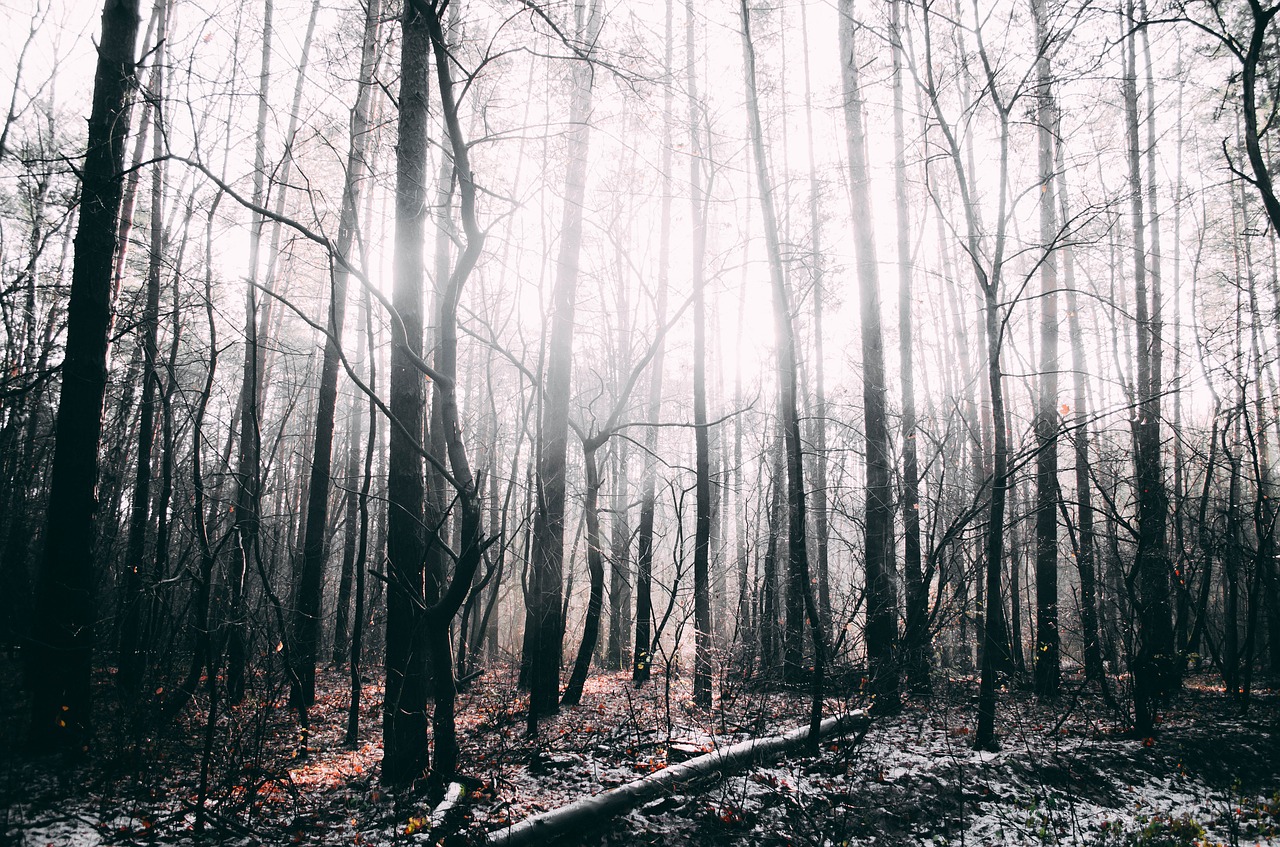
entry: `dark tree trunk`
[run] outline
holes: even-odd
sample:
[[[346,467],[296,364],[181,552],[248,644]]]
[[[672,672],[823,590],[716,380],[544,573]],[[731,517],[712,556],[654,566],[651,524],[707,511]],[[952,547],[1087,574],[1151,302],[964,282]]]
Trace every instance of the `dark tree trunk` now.
[[[626,666],[626,655],[631,633],[631,585],[630,552],[631,534],[628,516],[629,502],[629,454],[628,443],[624,441],[615,445],[613,486],[614,490],[611,526],[610,587],[610,608],[607,653],[607,667],[617,670]]]
[[[1074,284],[1070,254],[1066,253],[1064,265],[1068,294],[1069,329],[1072,348],[1072,362],[1074,385],[1074,452],[1077,505],[1077,563],[1081,585],[1080,607],[1086,678],[1105,686],[1105,676],[1099,632],[1096,554],[1097,547],[1092,500],[1092,483],[1090,479],[1090,442],[1086,385],[1086,367],[1083,334],[1079,317],[1079,304]]]
[[[759,593],[759,611],[757,615],[761,668],[767,672],[776,672],[781,663],[783,638],[780,615],[781,589],[778,564],[780,540],[787,533],[785,442],[779,422],[769,454],[771,484],[769,490],[765,524],[766,540]]]
[[[533,530],[533,557],[530,573],[527,626],[531,636],[529,729],[534,733],[539,717],[558,712],[563,623],[562,603],[566,482],[566,460],[575,317],[583,222],[583,205],[587,176],[594,69],[583,60],[573,67],[574,86],[570,109],[568,137],[568,166],[565,178],[565,195],[556,276],[551,296],[551,325],[544,382],[541,439],[538,462],[538,495]],[[595,45],[603,15],[597,0],[591,0],[581,16],[580,44]]]
[[[363,473],[358,500],[359,517],[358,546],[353,564],[355,583],[349,666],[350,672],[350,696],[345,744],[353,748],[358,745],[360,708],[362,689],[361,669],[363,658],[364,635],[368,627],[368,613],[366,607],[366,564],[368,558],[370,531],[370,494],[378,435],[378,411],[371,399],[368,405],[369,429],[365,447]],[[365,318],[365,336],[369,365],[368,385],[371,392],[377,391],[377,353],[372,319],[371,296],[366,288],[362,301]],[[370,10],[380,4],[371,1]]]
[[[351,112],[351,132],[335,249],[341,260],[332,264],[327,337],[321,367],[307,503],[295,625],[297,690],[294,695],[297,706],[308,709],[315,700],[315,674],[320,642],[320,624],[324,572],[326,564],[333,435],[336,406],[339,350],[344,330],[349,272],[345,264],[355,243],[362,182],[364,178],[368,144],[369,117],[377,43],[379,0],[368,3],[356,100]],[[304,55],[311,42],[309,29]]]
[[[801,4],[801,13],[805,50],[805,105],[809,175],[809,222],[812,235],[810,257],[813,279],[812,307],[813,321],[812,330],[814,349],[813,420],[811,425],[814,456],[811,507],[814,526],[814,562],[817,573],[819,611],[828,627],[831,622],[831,601],[829,567],[829,548],[830,526],[828,496],[827,407],[825,373],[824,328],[823,324],[826,290],[819,183],[814,150],[814,136],[807,7]]]
[[[1259,110],[1257,86],[1259,66],[1266,52],[1269,26],[1280,11],[1280,5],[1268,7],[1260,2],[1250,2],[1249,7],[1252,18],[1252,27],[1247,45],[1238,42],[1235,47],[1243,50],[1236,55],[1241,58],[1241,110],[1247,155],[1253,175],[1251,182],[1258,190],[1274,235],[1280,232],[1280,200],[1276,195],[1267,157],[1262,149],[1258,115]]]
[[[1008,493],[1006,511],[1013,516],[1007,531],[1010,606],[1009,613],[1008,647],[1013,673],[1025,677],[1027,669],[1023,647],[1022,599],[1021,594],[1025,569],[1023,559],[1025,544],[1025,535],[1018,502],[1019,488],[1016,481],[1011,478]],[[1008,431],[1012,431],[1012,422],[1006,406],[1005,426]],[[1028,589],[1027,608],[1031,607],[1031,597]]]
[[[257,554],[260,519],[259,511],[262,479],[259,407],[264,375],[262,346],[259,334],[259,263],[264,217],[256,210],[251,217],[249,276],[245,290],[245,341],[242,382],[239,403],[241,408],[236,477],[235,526],[238,549],[230,564],[229,587],[230,594],[227,669],[227,697],[232,705],[240,703],[245,694],[248,632],[245,596],[245,583],[250,563]],[[256,208],[263,208],[266,198],[266,164],[265,155],[272,32],[273,1],[266,0],[264,9],[252,202]]]
[[[141,399],[139,405],[138,443],[126,554],[124,564],[124,595],[122,602],[119,644],[119,682],[127,692],[134,693],[143,673],[142,621],[146,595],[145,573],[151,571],[144,563],[147,532],[150,522],[152,459],[155,436],[155,412],[158,376],[158,341],[162,259],[165,248],[163,223],[164,167],[161,161],[151,166],[150,239],[144,306],[138,325],[143,362]],[[165,57],[162,47],[153,64],[150,83],[150,96],[154,102],[156,130],[153,134],[153,153],[158,160],[163,154],[163,115],[159,106],[163,98]],[[162,43],[166,40],[168,0],[159,0],[158,40]]]
[[[1036,477],[1036,636],[1034,654],[1034,681],[1036,693],[1041,696],[1057,696],[1061,673],[1058,596],[1058,408],[1058,316],[1057,299],[1058,277],[1056,248],[1058,223],[1055,202],[1055,172],[1054,135],[1057,124],[1053,99],[1053,80],[1049,54],[1052,47],[1046,21],[1047,10],[1044,0],[1033,3],[1037,46],[1037,84],[1036,119],[1038,134],[1040,237],[1044,254],[1040,265],[1041,287],[1040,367],[1038,403],[1035,424],[1037,446]]]
[[[902,486],[901,505],[904,529],[905,626],[901,659],[913,695],[926,696],[931,692],[930,669],[932,657],[928,617],[928,585],[922,567],[919,477],[914,374],[911,237],[906,176],[903,88],[903,54],[900,0],[893,0],[891,7],[892,23],[894,173],[899,285],[899,321],[900,375],[902,395]]]
[[[575,706],[580,703],[583,689],[598,639],[603,601],[604,580],[603,541],[600,527],[598,502],[601,479],[596,456],[605,439],[594,437],[584,440],[583,451],[586,480],[584,511],[587,539],[587,556],[590,581],[590,592],[582,636],[572,673],[561,699],[561,704]]]
[[[633,662],[633,680],[638,687],[650,679],[652,665],[651,647],[653,619],[652,590],[654,526],[656,506],[657,450],[657,426],[649,426],[646,432],[644,470],[637,541],[635,604],[636,611]],[[669,275],[672,195],[672,153],[673,91],[668,85],[664,90],[664,110],[662,156],[662,179],[657,292],[655,296],[656,320],[660,326],[665,322]],[[649,383],[648,418],[649,424],[657,424],[661,416],[663,373],[666,343],[660,338],[653,356]],[[673,68],[673,0],[665,0],[665,67],[669,75]]]
[[[750,30],[750,11],[747,1],[740,4],[748,118],[767,249],[777,347],[777,373],[780,402],[780,421],[785,448],[788,515],[787,553],[788,557],[784,676],[790,682],[800,682],[804,674],[804,620],[808,612],[815,645],[815,685],[820,687],[822,678],[823,640],[822,622],[818,620],[814,604],[807,602],[811,591],[807,551],[806,496],[804,486],[803,449],[798,411],[796,342],[782,257],[778,222],[766,156],[757,88],[755,53]]]
[[[1129,176],[1134,244],[1133,252],[1135,297],[1138,421],[1136,425],[1135,478],[1138,506],[1138,539],[1136,557],[1137,648],[1130,664],[1134,679],[1134,704],[1135,732],[1148,736],[1154,731],[1156,712],[1170,687],[1174,649],[1170,612],[1168,567],[1165,536],[1168,504],[1163,475],[1160,436],[1160,394],[1158,358],[1158,330],[1152,318],[1151,303],[1159,300],[1158,280],[1152,278],[1149,292],[1142,190],[1136,72],[1136,35],[1130,32],[1126,46],[1126,66],[1123,86],[1128,142]],[[1133,2],[1127,1],[1127,18],[1133,20]]]
[[[1080,611],[1086,678],[1098,684],[1106,691],[1106,680],[1101,648],[1098,608],[1097,569],[1097,544],[1092,492],[1088,406],[1088,369],[1074,268],[1074,252],[1068,244],[1063,251],[1063,273],[1067,299],[1067,310],[1073,380],[1073,437],[1077,507],[1076,558],[1080,581]],[[1061,222],[1069,221],[1064,146],[1060,141],[1056,146],[1057,190]],[[1060,138],[1060,130],[1055,126],[1054,135]],[[1060,114],[1054,112],[1054,119],[1060,121]]]
[[[1009,642],[1002,609],[1001,568],[1004,551],[1004,518],[1009,476],[1008,467],[1008,434],[1006,426],[998,425],[994,427],[993,451],[994,457],[988,527],[984,552],[986,612],[983,632],[978,721],[975,744],[978,749],[993,749],[995,745],[996,678],[1001,668],[1010,665]],[[993,289],[987,288],[985,308],[988,351],[988,379],[993,418],[1003,424],[1006,418],[1000,357],[1002,326],[999,306]]]
[[[860,307],[864,421],[866,442],[865,567],[867,596],[865,634],[871,692],[876,710],[891,713],[899,709],[900,699],[896,653],[897,631],[897,608],[893,560],[893,500],[889,435],[887,421],[887,384],[884,359],[877,259],[870,201],[870,181],[865,154],[866,137],[855,44],[852,0],[841,0],[839,32],[854,236],[857,252],[857,271]]]
[[[693,698],[697,706],[708,709],[712,704],[712,685],[710,583],[710,559],[712,508],[710,453],[706,393],[706,329],[704,271],[706,244],[706,210],[702,177],[703,158],[706,154],[699,118],[701,110],[697,86],[694,15],[692,0],[685,0],[686,19],[685,38],[688,95],[690,156],[689,161],[690,211],[693,229],[691,267],[691,284],[693,291],[693,409],[695,433],[695,490],[694,601],[695,655]]]
[[[439,333],[434,384],[433,422],[440,427],[432,436],[442,442],[451,476],[446,476],[443,463],[435,468],[435,473],[453,487],[456,500],[457,551],[454,572],[447,578],[439,577],[438,598],[424,610],[434,703],[431,726],[435,745],[434,782],[439,789],[457,773],[460,754],[456,728],[456,686],[449,634],[450,626],[471,591],[483,554],[482,505],[463,437],[457,394],[458,368],[458,310],[463,289],[482,252],[485,238],[476,218],[476,189],[470,164],[468,143],[462,134],[450,67],[452,60],[439,14],[444,10],[438,6],[425,18],[433,51],[441,105],[459,197],[459,213],[464,235],[463,246],[445,280],[439,299],[438,323]],[[444,549],[447,542],[438,523],[427,541],[433,546]],[[451,16],[450,25],[456,25],[458,18]]]
[[[216,698],[216,667],[218,660],[214,653],[214,639],[210,621],[210,605],[215,564],[215,552],[210,537],[210,515],[206,508],[206,492],[203,469],[204,425],[215,382],[219,357],[213,290],[213,237],[216,214],[222,195],[218,193],[210,207],[206,222],[204,290],[204,310],[209,336],[209,350],[203,387],[197,398],[192,427],[193,439],[191,470],[192,488],[192,517],[200,559],[191,612],[195,638],[195,649],[187,675],[175,694],[165,706],[163,713],[166,719],[175,716],[195,694],[200,682],[201,672],[207,670],[207,686],[211,697]]]
[[[345,498],[344,532],[342,558],[340,567],[331,658],[333,666],[338,669],[346,662],[350,645],[350,618],[351,594],[353,586],[359,504],[353,489],[360,474],[360,452],[363,430],[359,396],[354,394],[351,411],[352,427],[347,448],[347,466],[345,476],[348,492]]]
[[[397,158],[396,219],[393,302],[400,321],[394,321],[390,381],[390,411],[396,422],[391,426],[387,492],[387,542],[388,574],[386,644],[386,691],[383,713],[384,756],[381,781],[392,786],[404,786],[425,775],[429,764],[426,703],[429,683],[426,654],[425,601],[425,478],[420,444],[424,414],[423,378],[413,360],[421,355],[423,331],[424,229],[427,216],[427,135],[430,70],[430,37],[427,16],[433,13],[410,1],[403,12]]]
[[[103,14],[85,160],[81,172],[80,221],[76,236],[61,394],[58,407],[44,549],[36,589],[30,655],[31,720],[28,739],[33,751],[80,754],[88,747],[92,733],[90,676],[95,618],[92,534],[109,337],[112,270],[122,186],[120,176],[128,127],[128,105],[134,82],[134,53],[139,25],[138,0],[107,0]]]

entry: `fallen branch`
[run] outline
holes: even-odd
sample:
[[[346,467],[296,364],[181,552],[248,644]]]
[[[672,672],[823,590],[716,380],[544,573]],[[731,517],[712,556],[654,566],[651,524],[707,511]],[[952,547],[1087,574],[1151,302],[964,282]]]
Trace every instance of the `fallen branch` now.
[[[482,676],[485,672],[484,667],[473,671],[455,680],[455,685],[460,689]]]
[[[728,774],[758,763],[763,763],[804,747],[810,736],[810,728],[805,726],[780,735],[747,740],[667,768],[630,783],[528,818],[509,827],[488,833],[484,843],[493,847],[519,847],[551,841],[570,833],[578,834],[638,807],[663,792],[694,782],[717,780]],[[860,740],[870,726],[870,718],[860,710],[825,719],[820,726],[819,737],[839,736],[858,731]]]
[[[466,787],[460,782],[451,782],[447,787],[442,802],[433,809],[430,817],[431,827],[433,831],[443,825],[451,814],[455,812],[467,793]]]

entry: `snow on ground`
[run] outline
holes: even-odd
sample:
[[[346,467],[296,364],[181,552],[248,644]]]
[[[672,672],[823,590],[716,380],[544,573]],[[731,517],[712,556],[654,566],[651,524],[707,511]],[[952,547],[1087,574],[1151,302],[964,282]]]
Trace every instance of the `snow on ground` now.
[[[971,748],[975,703],[972,681],[941,683],[932,702],[874,722],[865,739],[831,738],[818,758],[796,757],[729,776],[718,783],[665,795],[579,839],[585,844],[798,845],[1098,845],[1280,844],[1280,713],[1275,695],[1258,695],[1245,716],[1218,691],[1191,687],[1172,704],[1156,739],[1128,738],[1117,729],[1124,721],[1095,695],[1070,692],[1048,706],[1023,692],[1001,691],[999,753],[978,753]],[[459,699],[460,731],[469,786],[460,836],[465,839],[616,786],[707,750],[805,724],[808,704],[800,693],[727,690],[710,714],[693,708],[685,680],[660,678],[638,691],[623,672],[591,677],[580,705],[546,721],[537,740],[529,740],[511,673],[495,673]],[[308,756],[288,747],[295,731],[281,699],[263,696],[221,720],[206,806],[208,838],[222,844],[431,844],[430,805],[421,798],[392,796],[378,786],[380,690],[366,687],[361,744],[353,751],[341,746],[346,703],[341,678],[324,676]],[[194,828],[203,715],[196,709],[166,738],[152,740],[127,754],[106,755],[75,773],[33,763],[0,766],[0,843],[27,847],[197,843]],[[831,700],[830,715],[859,704]]]

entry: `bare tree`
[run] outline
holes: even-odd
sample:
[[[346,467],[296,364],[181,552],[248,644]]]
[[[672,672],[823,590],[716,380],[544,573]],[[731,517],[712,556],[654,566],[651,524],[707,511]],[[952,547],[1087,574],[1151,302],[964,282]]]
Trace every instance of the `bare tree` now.
[[[253,183],[248,279],[245,288],[245,341],[241,392],[236,484],[235,522],[238,546],[236,560],[232,562],[229,581],[231,596],[229,613],[231,627],[228,650],[228,697],[232,703],[240,703],[245,693],[248,631],[245,593],[246,579],[250,564],[258,553],[262,477],[261,456],[260,404],[263,373],[263,353],[260,335],[259,282],[261,242],[266,219],[259,211],[267,200],[266,142],[274,0],[267,0],[264,4]]]
[[[1046,250],[1040,263],[1041,293],[1040,363],[1039,392],[1035,424],[1037,447],[1036,466],[1036,636],[1034,654],[1035,689],[1040,696],[1056,696],[1060,683],[1060,644],[1058,598],[1058,436],[1060,428],[1058,413],[1058,270],[1056,253],[1052,247],[1058,236],[1055,178],[1054,134],[1056,127],[1051,56],[1054,43],[1048,27],[1046,2],[1037,0],[1032,4],[1037,49],[1036,114],[1040,189],[1040,239]]]
[[[139,406],[138,445],[124,573],[125,593],[119,640],[119,680],[126,690],[134,690],[139,683],[143,669],[141,634],[145,586],[144,572],[150,572],[144,562],[145,543],[150,520],[152,469],[159,357],[158,342],[162,263],[165,249],[163,215],[165,169],[163,160],[163,114],[165,47],[170,2],[159,0],[157,4],[159,18],[157,39],[159,50],[152,67],[149,96],[154,114],[153,152],[158,161],[152,166],[150,200],[150,240],[144,305],[139,324],[143,363],[141,400]]]
[[[428,20],[435,13],[421,0],[406,3],[401,22],[402,33],[396,177],[396,224],[392,302],[398,317],[394,322],[390,378],[390,412],[397,424],[391,427],[388,480],[387,545],[388,571],[386,651],[386,689],[383,713],[384,754],[381,779],[388,785],[407,785],[425,774],[429,765],[426,704],[429,683],[425,623],[425,476],[420,443],[424,404],[423,375],[414,363],[421,356],[423,331],[424,228],[427,215],[427,140],[431,39]]]
[[[803,662],[803,624],[807,612],[814,647],[813,696],[811,728],[820,722],[826,657],[825,634],[809,580],[806,542],[805,493],[801,434],[798,414],[796,342],[781,251],[778,222],[766,156],[756,80],[755,51],[750,28],[750,10],[748,0],[742,0],[740,5],[748,122],[757,188],[759,192],[770,276],[775,332],[780,425],[785,451],[788,527],[787,548],[788,602],[784,675],[790,681],[800,681]],[[775,485],[781,485],[783,480],[775,479]]]
[[[301,708],[311,707],[315,699],[315,667],[319,650],[323,576],[327,552],[328,511],[339,362],[338,348],[344,331],[349,271],[343,262],[333,262],[326,339],[321,368],[305,523],[305,530],[295,616],[295,662],[298,691],[294,694]],[[341,257],[350,255],[359,223],[357,215],[367,163],[373,79],[376,68],[380,10],[380,0],[368,0],[356,100],[351,112],[351,130],[335,249]]]
[[[135,49],[139,24],[139,0],[108,0],[104,7],[84,166],[81,170],[81,214],[75,242],[66,345],[57,418],[45,544],[36,590],[28,676],[31,696],[31,718],[28,740],[34,751],[79,754],[87,749],[92,733],[91,668],[95,617],[92,533],[109,336],[112,269],[121,196],[121,172],[128,129],[128,105],[134,84]]]
[[[694,598],[695,659],[693,691],[694,702],[703,709],[712,706],[712,688],[710,582],[710,560],[712,505],[709,430],[707,417],[705,271],[707,202],[703,182],[705,151],[701,126],[696,64],[694,16],[691,0],[685,0],[685,19],[686,79],[688,88],[689,148],[689,200],[693,232],[691,266],[691,283],[693,290],[693,405],[695,440],[695,489]]]
[[[839,35],[854,236],[857,252],[857,271],[860,308],[864,422],[866,443],[865,559],[866,609],[865,628],[871,693],[876,710],[891,714],[901,707],[896,653],[897,631],[897,607],[893,561],[893,501],[887,407],[887,385],[884,359],[878,272],[870,199],[868,167],[865,158],[866,139],[856,51],[852,0],[841,0]]]
[[[568,166],[565,178],[565,196],[555,280],[551,296],[551,327],[544,383],[538,466],[538,496],[533,528],[533,559],[530,570],[527,618],[530,696],[529,729],[535,733],[539,717],[558,712],[563,630],[562,592],[565,501],[565,468],[573,352],[573,340],[589,144],[594,70],[586,61],[574,64],[573,77],[575,82],[570,104]],[[577,0],[574,13],[578,23],[577,40],[588,53],[594,46],[604,19],[599,0]]]
[[[1130,206],[1133,232],[1134,312],[1136,327],[1136,398],[1138,417],[1134,427],[1134,456],[1138,510],[1138,540],[1135,565],[1138,629],[1136,653],[1133,657],[1135,731],[1148,736],[1154,730],[1156,711],[1169,687],[1174,647],[1170,614],[1169,573],[1165,539],[1168,503],[1163,474],[1160,437],[1160,403],[1158,329],[1153,320],[1152,305],[1161,298],[1157,278],[1148,279],[1138,108],[1136,34],[1131,30],[1125,41],[1125,67],[1122,85],[1128,147]],[[1134,19],[1134,0],[1127,0],[1125,17],[1131,23]]]
[[[633,654],[633,680],[639,686],[650,679],[652,664],[651,648],[653,619],[652,590],[654,527],[656,508],[657,447],[658,428],[652,425],[646,432],[644,472],[637,540],[635,647]],[[664,110],[662,137],[660,222],[657,291],[655,295],[655,310],[658,322],[665,320],[669,281],[672,192],[672,158],[673,88],[667,85],[664,89]],[[659,339],[649,380],[648,422],[657,425],[661,415],[665,347]],[[673,20],[673,0],[665,0],[665,42],[664,67],[669,75],[672,71],[674,35]]]
[[[894,170],[894,181],[898,263],[900,377],[902,396],[902,486],[901,505],[904,529],[905,624],[902,648],[902,662],[912,693],[919,695],[927,694],[931,688],[929,673],[931,657],[928,614],[928,580],[922,569],[918,440],[914,368],[912,290],[914,270],[911,254],[911,238],[905,145],[903,25],[900,0],[891,0],[891,33]]]

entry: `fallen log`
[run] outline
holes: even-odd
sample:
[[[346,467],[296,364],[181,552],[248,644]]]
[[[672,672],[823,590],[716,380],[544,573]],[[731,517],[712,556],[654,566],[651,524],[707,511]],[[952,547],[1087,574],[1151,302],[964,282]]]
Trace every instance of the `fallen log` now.
[[[691,783],[716,780],[752,765],[767,762],[802,748],[809,739],[809,727],[805,726],[780,735],[747,740],[666,768],[627,784],[525,819],[509,827],[487,833],[484,843],[493,847],[520,847],[552,841],[568,834],[579,834],[640,806],[666,791]],[[819,738],[845,735],[857,731],[860,740],[870,726],[870,718],[863,710],[824,719],[819,728]]]
[[[449,782],[442,800],[432,811],[430,817],[431,830],[437,829],[443,825],[449,817],[457,811],[460,804],[467,794],[466,786],[459,782]]]

